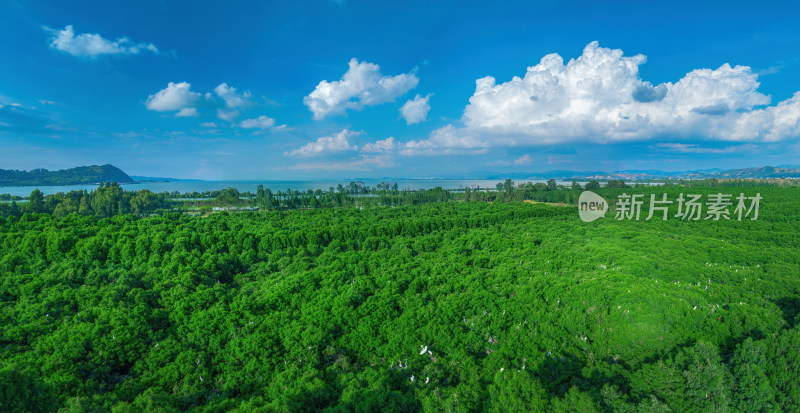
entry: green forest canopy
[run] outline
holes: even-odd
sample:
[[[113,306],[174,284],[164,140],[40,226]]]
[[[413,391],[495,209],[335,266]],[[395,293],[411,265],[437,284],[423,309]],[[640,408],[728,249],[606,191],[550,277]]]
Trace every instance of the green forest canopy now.
[[[175,213],[146,218],[125,214],[104,218],[95,215],[31,213],[0,219],[1,323],[0,409],[103,411],[264,411],[327,410],[464,411],[800,411],[800,277],[799,188],[691,188],[692,193],[762,194],[759,220],[686,221],[678,219],[643,221],[604,219],[587,224],[579,221],[576,207],[441,200],[392,208],[276,210],[193,217]],[[673,200],[685,187],[603,189],[607,200],[622,192],[668,194]]]

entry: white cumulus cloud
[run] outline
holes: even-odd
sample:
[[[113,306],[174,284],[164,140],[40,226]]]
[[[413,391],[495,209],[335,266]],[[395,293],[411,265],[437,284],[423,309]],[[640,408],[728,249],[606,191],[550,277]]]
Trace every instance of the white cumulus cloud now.
[[[516,165],[526,165],[531,164],[532,160],[529,154],[524,154],[515,160],[514,163]]]
[[[175,114],[176,117],[197,117],[198,115],[197,109],[193,107],[188,107],[182,109]]]
[[[240,127],[244,128],[253,129],[266,129],[270,128],[275,125],[275,120],[266,116],[262,115],[252,119],[247,119],[240,122]]]
[[[226,84],[228,83],[221,83],[213,90],[217,95],[224,100],[226,107],[233,109],[248,106],[250,103],[251,94],[248,90],[240,94],[236,93],[237,89]]]
[[[191,91],[191,84],[185,82],[177,83],[169,82],[167,87],[159,91],[155,94],[149,96],[145,104],[146,108],[150,110],[163,112],[166,111],[179,111],[181,117],[193,112],[190,111],[202,98],[202,94]],[[196,110],[192,113],[196,114]]]
[[[321,137],[316,140],[290,152],[284,153],[285,156],[301,156],[306,157],[319,155],[334,152],[340,152],[344,151],[357,150],[357,146],[351,144],[350,139],[361,134],[344,128],[342,131],[332,136]]]
[[[408,101],[401,107],[400,111],[407,124],[414,124],[426,121],[427,114],[430,109],[429,99],[431,95],[429,94],[424,97],[418,94],[417,94],[414,99]]]
[[[241,114],[240,109],[243,110],[252,105],[251,94],[248,90],[240,94],[237,89],[223,82],[214,88],[214,92],[222,101],[216,100],[211,92],[199,93],[191,90],[191,84],[184,82],[177,83],[169,82],[167,87],[148,97],[145,103],[147,109],[157,111],[176,111],[175,117],[197,117],[201,115],[197,108],[212,109],[216,108],[217,118],[229,122],[234,126],[253,129],[267,129],[275,126],[275,120],[266,116],[260,116],[234,123]],[[218,127],[214,122],[205,122],[201,126],[212,127]]]
[[[732,66],[726,63],[715,69],[694,69],[674,83],[670,82],[655,85],[639,77],[639,66],[646,62],[645,55],[625,56],[622,50],[603,48],[595,41],[586,46],[580,56],[567,62],[558,54],[545,55],[536,65],[528,67],[524,75],[498,84],[495,78],[488,76],[477,80],[475,91],[464,111],[462,119],[465,128],[446,127],[431,134],[429,139],[410,143],[413,150],[454,147],[441,145],[464,144],[464,148],[475,148],[475,141],[465,137],[480,136],[490,145],[553,144],[567,142],[602,142],[639,141],[660,138],[686,138],[712,140],[761,142],[789,139],[800,135],[800,93],[771,107],[770,97],[759,92],[758,75],[746,66]],[[443,141],[439,134],[454,137]]]
[[[119,38],[113,41],[104,38],[98,34],[84,33],[76,35],[72,25],[68,25],[61,30],[43,27],[52,34],[50,48],[64,52],[75,56],[95,58],[100,55],[107,54],[138,54],[144,51],[158,53],[158,49],[155,45],[148,43],[135,43],[125,37]]]
[[[228,109],[218,108],[217,111],[217,116],[218,118],[229,122],[233,122],[239,115],[240,114],[238,110],[232,109]]]
[[[458,129],[451,125],[432,131],[428,139],[420,140],[411,140],[405,143],[399,154],[408,156],[419,155],[467,154],[485,153],[490,145],[485,141],[477,138],[467,129]]]
[[[413,72],[394,76],[385,76],[380,73],[380,67],[376,64],[361,62],[354,58],[349,61],[349,68],[340,80],[329,82],[325,80],[321,81],[311,93],[304,98],[304,103],[312,112],[316,120],[322,119],[327,116],[343,114],[348,109],[359,110],[366,106],[376,105],[389,102],[417,86],[419,80]]]
[[[387,152],[393,150],[395,147],[395,142],[394,137],[390,137],[383,140],[379,140],[373,143],[368,143],[362,146],[362,151],[367,152]]]

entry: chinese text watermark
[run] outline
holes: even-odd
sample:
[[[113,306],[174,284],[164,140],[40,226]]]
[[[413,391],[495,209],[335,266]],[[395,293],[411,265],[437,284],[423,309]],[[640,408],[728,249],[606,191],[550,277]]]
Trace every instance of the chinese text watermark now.
[[[730,194],[720,193],[708,194],[704,200],[702,194],[688,194],[680,193],[676,199],[669,199],[668,194],[664,193],[657,197],[655,193],[649,195],[649,203],[644,194],[631,194],[623,193],[617,196],[615,219],[620,220],[645,220],[660,219],[665,221],[670,218],[670,207],[675,205],[678,211],[671,217],[689,221],[710,220],[714,221],[734,219],[740,221],[748,218],[753,221],[758,219],[761,197],[760,192],[753,196],[747,196],[742,192],[735,198]],[[600,196],[590,191],[584,191],[579,198],[579,216],[585,222],[591,222],[604,216],[608,209],[608,203]],[[646,203],[649,207],[643,217],[642,209]]]

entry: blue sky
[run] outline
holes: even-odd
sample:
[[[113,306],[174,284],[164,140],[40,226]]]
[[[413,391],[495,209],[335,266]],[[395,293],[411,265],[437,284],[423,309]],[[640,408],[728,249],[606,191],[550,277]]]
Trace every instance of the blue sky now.
[[[800,29],[796,22],[798,7],[789,2],[728,2],[641,4],[605,2],[367,2],[353,1],[263,2],[145,1],[128,2],[88,1],[60,2],[11,0],[0,3],[0,144],[2,169],[65,168],[79,165],[112,163],[132,175],[211,179],[288,179],[479,176],[490,173],[558,170],[680,170],[800,164],[800,49]]]

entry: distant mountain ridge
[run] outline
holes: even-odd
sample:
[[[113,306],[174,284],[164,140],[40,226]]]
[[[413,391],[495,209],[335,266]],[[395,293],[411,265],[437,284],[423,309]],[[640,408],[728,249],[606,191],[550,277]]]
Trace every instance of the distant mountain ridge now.
[[[767,167],[730,170],[719,173],[718,176],[722,178],[800,178],[800,169],[765,166]]]
[[[681,179],[707,179],[711,178],[744,179],[787,178],[800,178],[800,169],[788,167],[778,167],[767,166],[763,167],[725,170],[719,168],[699,170],[668,172],[657,170],[627,170],[610,172],[596,171],[581,171],[559,170],[531,173],[518,172],[506,174],[497,174],[487,175],[485,179],[503,179],[507,178],[518,179],[533,179],[588,180],[634,180]]]
[[[133,179],[120,169],[110,164],[100,166],[96,165],[78,167],[54,171],[50,171],[46,169],[35,169],[30,171],[10,170],[6,170],[0,169],[0,186],[45,186],[91,184],[95,184],[103,182],[132,183]]]

